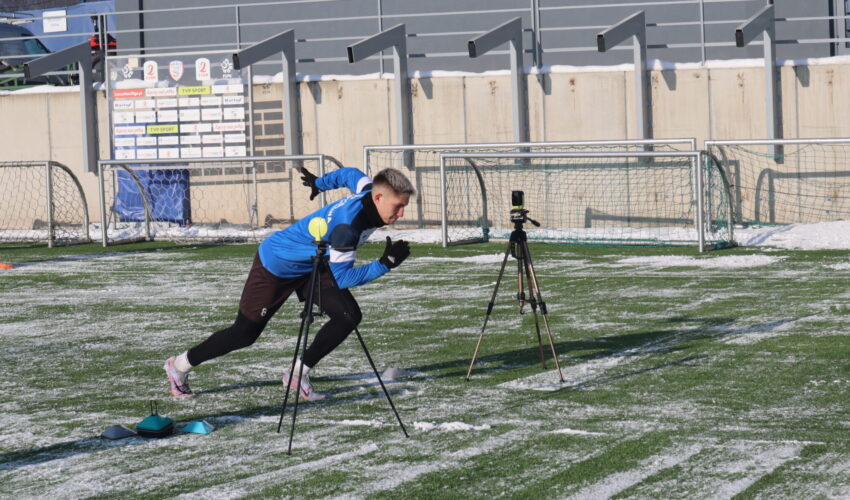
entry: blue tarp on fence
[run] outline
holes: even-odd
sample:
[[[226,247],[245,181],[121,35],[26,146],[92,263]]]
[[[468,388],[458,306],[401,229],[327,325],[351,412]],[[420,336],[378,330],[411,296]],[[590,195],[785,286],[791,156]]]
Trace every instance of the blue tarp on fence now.
[[[149,204],[152,220],[172,222],[187,225],[191,225],[191,212],[189,194],[189,169],[135,169],[134,172],[138,178]],[[144,221],[144,206],[139,189],[129,173],[123,170],[118,170],[118,187],[113,209],[119,216],[120,222],[137,222]]]

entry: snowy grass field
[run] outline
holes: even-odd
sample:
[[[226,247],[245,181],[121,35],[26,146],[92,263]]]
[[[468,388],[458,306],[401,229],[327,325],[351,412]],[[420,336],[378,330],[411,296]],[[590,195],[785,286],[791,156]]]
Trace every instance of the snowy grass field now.
[[[850,498],[850,251],[741,248],[701,254],[685,248],[614,248],[531,245],[566,383],[560,384],[547,356],[548,370],[541,370],[531,314],[519,315],[516,303],[516,269],[511,258],[471,381],[463,379],[498,272],[505,243],[443,248],[433,244],[414,244],[412,258],[381,280],[354,290],[365,316],[360,329],[380,370],[396,366],[411,374],[387,383],[411,438],[404,437],[354,335],[315,369],[314,386],[330,398],[325,403],[300,403],[292,456],[286,454],[290,411],[282,434],[275,433],[283,395],[280,379],[292,356],[301,304],[290,299],[254,346],[198,367],[191,379],[197,398],[172,400],[161,367],[165,358],[197,343],[232,321],[256,245],[190,246],[162,242],[102,247],[89,245],[55,249],[0,247],[0,260],[16,266],[0,273],[0,498],[159,497],[206,498],[609,498]],[[180,434],[159,440],[136,437],[113,441],[98,437],[110,424],[133,426],[148,414],[149,400],[179,425],[201,418],[217,427],[210,435]],[[369,243],[357,255],[363,260],[377,258],[383,246]]]

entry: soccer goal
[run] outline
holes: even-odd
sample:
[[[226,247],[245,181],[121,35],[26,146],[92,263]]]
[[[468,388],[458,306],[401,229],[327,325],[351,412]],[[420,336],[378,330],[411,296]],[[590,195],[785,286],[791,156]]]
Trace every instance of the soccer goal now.
[[[443,245],[508,238],[514,227],[510,220],[512,191],[523,191],[528,216],[541,222],[540,227],[525,226],[529,240],[585,244],[696,245],[700,249],[724,247],[733,243],[728,184],[715,162],[701,151],[655,151],[649,152],[589,151],[585,152],[529,153],[445,153],[441,154],[440,177],[441,228]]]
[[[754,140],[746,141],[706,141],[706,150],[715,157],[729,178],[733,202],[733,221],[742,226],[821,222],[850,219],[850,138],[834,139]]]
[[[77,178],[66,166],[54,161],[35,162],[0,162],[0,243],[37,243],[46,242],[49,247],[56,245],[90,242],[88,208],[84,192]]]
[[[330,168],[338,168],[340,163],[328,155],[286,155],[231,158],[201,158],[176,162],[172,160],[146,160],[135,162],[112,160],[99,162],[100,178],[101,217],[104,222],[102,236],[103,245],[123,241],[163,239],[178,241],[206,240],[236,242],[258,242],[275,231],[289,225],[343,195],[337,192],[323,193],[314,200],[309,200],[310,190],[303,186],[297,168],[303,166],[320,176]]]
[[[410,174],[417,191],[404,218],[396,223],[396,227],[430,228],[437,231],[442,224],[439,200],[441,195],[440,186],[440,155],[444,153],[572,152],[611,151],[694,151],[697,145],[694,138],[682,139],[657,139],[616,141],[611,140],[505,143],[449,144],[373,146],[364,147],[364,165],[369,175],[373,176],[381,169],[391,167],[399,169]]]

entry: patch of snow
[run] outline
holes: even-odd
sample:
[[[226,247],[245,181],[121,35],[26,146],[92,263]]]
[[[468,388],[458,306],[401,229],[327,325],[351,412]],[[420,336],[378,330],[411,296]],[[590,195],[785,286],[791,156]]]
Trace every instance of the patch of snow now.
[[[472,431],[489,430],[491,425],[485,424],[477,426],[460,422],[446,422],[438,424],[427,422],[414,422],[414,428],[423,432],[428,432],[434,430],[451,432],[458,431]]]
[[[736,269],[757,267],[771,265],[784,259],[784,257],[757,255],[738,255],[734,256],[717,256],[696,258],[684,256],[660,256],[630,257],[618,260],[618,264],[639,266],[644,265],[656,268],[683,267],[697,267],[705,269]]]

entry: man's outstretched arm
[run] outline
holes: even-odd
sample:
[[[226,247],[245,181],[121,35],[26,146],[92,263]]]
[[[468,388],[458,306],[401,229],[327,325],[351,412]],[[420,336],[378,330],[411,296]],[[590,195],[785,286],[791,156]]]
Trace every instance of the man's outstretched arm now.
[[[302,180],[304,185],[310,187],[313,191],[310,198],[311,200],[320,192],[345,187],[354,193],[359,193],[372,183],[372,180],[357,168],[349,167],[345,167],[328,173],[321,177],[317,177],[305,168],[301,166]]]

